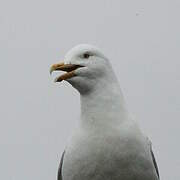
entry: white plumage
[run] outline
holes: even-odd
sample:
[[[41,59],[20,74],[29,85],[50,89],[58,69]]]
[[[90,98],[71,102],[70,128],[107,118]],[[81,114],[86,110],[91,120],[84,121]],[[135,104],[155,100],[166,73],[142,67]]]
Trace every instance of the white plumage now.
[[[51,71],[56,70],[64,70],[68,72],[66,78],[62,79],[67,81],[80,92],[81,106],[81,118],[79,121],[79,126],[76,132],[73,136],[68,144],[62,157],[58,175],[58,180],[158,180],[159,176],[157,167],[149,140],[143,134],[134,120],[129,116],[119,84],[109,61],[96,47],[89,45],[78,45],[67,53],[65,57],[64,65],[59,68],[52,68]],[[71,73],[72,69],[62,69],[68,65],[71,65],[71,68],[74,67]]]

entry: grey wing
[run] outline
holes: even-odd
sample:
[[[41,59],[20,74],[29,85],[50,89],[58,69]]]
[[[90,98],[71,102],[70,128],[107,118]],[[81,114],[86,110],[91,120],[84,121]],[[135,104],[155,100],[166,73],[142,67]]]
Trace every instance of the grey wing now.
[[[154,168],[155,167],[158,178],[160,179],[158,167],[156,162],[154,154],[152,150],[152,146],[151,145],[151,150],[150,148],[152,159],[154,164]]]
[[[63,180],[62,177],[62,170],[63,162],[65,151],[64,151],[62,155],[59,167],[58,172],[57,180]]]
[[[148,139],[150,147],[150,151],[153,163],[158,177],[159,180],[160,178],[159,172],[158,168],[154,154],[152,148],[152,144],[150,140]]]

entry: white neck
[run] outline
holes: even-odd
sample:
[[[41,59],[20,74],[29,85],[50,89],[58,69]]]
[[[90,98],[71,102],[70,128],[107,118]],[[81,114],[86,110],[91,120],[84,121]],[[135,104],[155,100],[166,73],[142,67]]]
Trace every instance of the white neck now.
[[[97,82],[97,87],[91,92],[87,94],[81,94],[80,98],[81,102],[81,122],[83,126],[90,127],[106,127],[116,125],[127,119],[128,114],[125,105],[123,96],[121,92],[119,84],[115,76],[109,81],[105,80],[105,79],[98,83]]]

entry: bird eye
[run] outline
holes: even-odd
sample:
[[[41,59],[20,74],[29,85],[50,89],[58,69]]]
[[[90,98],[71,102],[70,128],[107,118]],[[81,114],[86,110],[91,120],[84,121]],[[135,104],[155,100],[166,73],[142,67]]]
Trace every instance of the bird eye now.
[[[90,56],[90,54],[86,53],[84,55],[83,53],[83,57],[86,59],[88,59]]]

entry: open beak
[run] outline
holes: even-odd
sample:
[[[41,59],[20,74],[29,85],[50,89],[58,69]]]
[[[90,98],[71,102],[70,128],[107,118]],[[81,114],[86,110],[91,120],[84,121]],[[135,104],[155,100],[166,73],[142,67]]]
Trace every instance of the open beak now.
[[[64,64],[64,62],[56,64],[53,64],[50,69],[50,73],[51,75],[53,71],[64,71],[67,73],[63,74],[55,79],[55,82],[60,82],[64,80],[66,80],[75,76],[76,76],[75,71],[77,69],[83,66],[78,65],[68,64]]]

